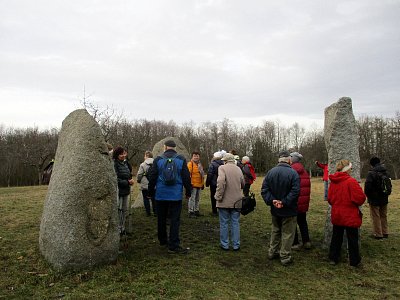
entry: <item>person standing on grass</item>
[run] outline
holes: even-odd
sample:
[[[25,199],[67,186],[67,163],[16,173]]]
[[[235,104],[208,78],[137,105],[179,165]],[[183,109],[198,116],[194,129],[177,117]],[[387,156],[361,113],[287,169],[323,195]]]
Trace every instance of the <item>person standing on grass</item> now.
[[[218,170],[217,187],[215,195],[215,198],[217,202],[216,207],[217,205],[219,211],[220,233],[220,247],[224,250],[229,250],[229,227],[230,227],[233,250],[237,252],[240,248],[240,212],[235,209],[235,203],[242,199],[242,190],[244,186],[244,180],[242,172],[235,162],[234,155],[230,153],[226,153],[222,160],[225,165],[220,166]]]
[[[188,249],[181,247],[179,235],[180,225],[180,218],[182,207],[182,199],[183,187],[185,187],[185,193],[187,200],[191,195],[191,184],[190,175],[185,158],[176,152],[176,143],[172,140],[167,140],[164,145],[164,153],[155,159],[151,171],[148,189],[149,189],[149,197],[154,197],[156,202],[158,221],[158,239],[161,246],[168,246],[168,253],[184,254],[188,253]],[[167,221],[167,216],[170,220],[170,229],[168,238],[166,225]]]
[[[196,151],[192,152],[192,156],[191,160],[187,165],[190,175],[192,187],[192,191],[191,196],[188,202],[188,209],[189,217],[196,217],[200,216],[199,205],[201,189],[202,191],[204,188],[204,170],[202,165],[200,161],[200,153]]]
[[[329,177],[328,164],[324,164],[317,161],[315,161],[315,163],[319,168],[323,169],[323,173],[324,189],[324,200],[327,201],[328,191],[328,183]]]
[[[282,265],[286,266],[292,263],[293,259],[291,255],[291,249],[294,239],[297,222],[297,203],[300,190],[300,180],[296,171],[290,167],[291,159],[289,151],[281,151],[279,154],[278,165],[270,170],[265,177],[262,183],[261,194],[266,204],[271,207],[272,223],[271,238],[268,253],[268,259],[272,260],[279,257]]]
[[[243,191],[243,195],[245,196],[249,196],[250,188],[251,184],[253,183],[256,178],[255,170],[253,166],[250,162],[250,158],[247,156],[243,156],[242,159],[241,164],[242,162],[242,170],[244,177],[245,181],[245,185]]]
[[[306,249],[311,249],[311,244],[306,216],[309,206],[311,190],[311,184],[310,177],[308,173],[300,161],[301,161],[303,157],[299,152],[294,152],[290,154],[292,163],[291,166],[298,174],[300,179],[300,191],[298,199],[297,210],[297,223],[300,230],[302,241],[302,245],[299,243],[297,227],[296,225],[295,237],[292,249],[298,249],[302,246]]]
[[[123,147],[119,146],[113,150],[114,169],[117,176],[118,190],[118,206],[119,224],[119,228],[120,234],[124,234],[126,231],[125,224],[128,214],[129,198],[131,187],[134,183],[131,172],[126,159],[127,152]]]
[[[333,227],[332,237],[329,252],[329,258],[333,266],[339,262],[343,238],[344,231],[346,231],[348,244],[349,260],[350,265],[355,267],[359,266],[361,259],[359,248],[358,232],[362,222],[362,214],[359,207],[365,202],[366,197],[357,180],[351,177],[352,165],[349,160],[340,160],[336,166],[336,173],[329,176],[330,184],[328,192],[328,203],[332,206],[331,213],[331,220]]]
[[[222,158],[222,153],[218,151],[214,153],[213,158],[209,166],[207,174],[206,183],[206,187],[210,187],[210,197],[211,201],[212,213],[214,216],[218,216],[218,212],[216,206],[215,194],[217,186],[218,170],[218,168],[224,164],[225,163],[221,160]]]
[[[381,175],[389,177],[386,168],[380,163],[380,159],[377,157],[372,157],[370,160],[370,164],[372,168],[368,173],[365,183],[364,190],[368,200],[370,212],[371,217],[373,225],[373,235],[375,239],[379,239],[388,238],[387,206],[388,204],[388,194],[383,192],[382,185],[382,180]]]
[[[146,213],[147,216],[151,216],[151,212],[150,203],[151,200],[151,204],[153,211],[154,215],[156,215],[156,208],[155,201],[153,197],[149,197],[148,189],[149,179],[149,174],[153,165],[153,161],[154,161],[152,152],[148,151],[146,151],[144,157],[144,162],[140,164],[137,175],[137,181],[140,185],[140,188],[142,192],[143,200]]]

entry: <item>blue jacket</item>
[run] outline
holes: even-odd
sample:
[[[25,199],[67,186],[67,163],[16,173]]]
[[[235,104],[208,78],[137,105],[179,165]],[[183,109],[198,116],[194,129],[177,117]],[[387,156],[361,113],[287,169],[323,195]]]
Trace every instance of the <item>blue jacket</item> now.
[[[155,200],[166,201],[181,201],[182,197],[183,187],[185,187],[186,196],[190,197],[192,188],[191,183],[190,174],[187,166],[186,159],[180,155],[177,155],[177,151],[169,149],[162,154],[169,158],[176,156],[175,160],[178,170],[178,176],[177,181],[175,185],[165,185],[161,179],[159,175],[159,169],[162,162],[163,157],[159,156],[154,159],[153,166],[151,172],[149,175],[149,187],[148,185],[149,196],[154,196]]]
[[[207,187],[210,186],[216,187],[217,185],[218,172],[218,168],[222,165],[224,165],[224,163],[223,161],[219,159],[220,160],[214,160],[210,163],[207,174],[206,185]]]
[[[266,204],[271,206],[271,214],[278,217],[289,217],[297,215],[297,203],[300,190],[300,179],[296,171],[287,163],[280,163],[268,172],[263,181],[261,190],[261,194]],[[279,209],[272,205],[272,200],[282,200],[283,207]]]

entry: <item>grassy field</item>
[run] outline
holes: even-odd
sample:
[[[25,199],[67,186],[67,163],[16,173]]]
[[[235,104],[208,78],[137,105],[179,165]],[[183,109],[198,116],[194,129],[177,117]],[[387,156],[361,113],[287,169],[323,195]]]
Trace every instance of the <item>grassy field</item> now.
[[[144,209],[134,209],[134,232],[128,241],[128,246],[119,256],[116,264],[85,271],[62,274],[53,271],[40,255],[38,248],[39,227],[47,186],[0,188],[0,299],[195,299],[400,299],[400,207],[399,200],[400,181],[394,181],[394,191],[389,205],[389,239],[378,241],[370,238],[371,226],[367,205],[364,206],[364,220],[362,228],[361,251],[364,266],[356,269],[348,266],[347,257],[337,267],[328,264],[326,251],[320,248],[324,229],[325,215],[327,204],[323,200],[323,183],[318,179],[312,179],[312,198],[308,219],[313,249],[294,252],[295,263],[288,267],[281,266],[279,260],[269,261],[266,254],[270,235],[270,218],[269,209],[261,199],[259,194],[262,178],[258,178],[252,188],[257,194],[257,211],[241,218],[241,252],[226,252],[219,249],[219,219],[210,215],[209,191],[205,188],[201,200],[201,212],[204,216],[189,220],[185,208],[182,213],[181,238],[183,246],[191,248],[190,253],[185,256],[172,255],[158,245],[156,230],[156,218],[145,216]],[[133,200],[139,192],[136,185],[132,193]]]

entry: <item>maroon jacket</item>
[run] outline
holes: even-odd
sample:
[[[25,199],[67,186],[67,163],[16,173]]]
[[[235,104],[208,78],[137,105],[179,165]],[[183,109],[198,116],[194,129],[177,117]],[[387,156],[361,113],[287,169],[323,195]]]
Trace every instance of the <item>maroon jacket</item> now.
[[[329,175],[330,183],[328,191],[328,202],[332,205],[331,216],[331,221],[333,225],[357,228],[361,226],[362,222],[362,216],[359,208],[365,201],[366,197],[361,187],[357,181],[346,172],[336,172],[335,174]]]
[[[300,162],[296,162],[291,165],[291,166],[298,174],[300,178],[300,191],[298,199],[298,204],[297,209],[298,213],[304,213],[308,211],[309,207],[311,188],[311,186],[310,177],[308,173]]]

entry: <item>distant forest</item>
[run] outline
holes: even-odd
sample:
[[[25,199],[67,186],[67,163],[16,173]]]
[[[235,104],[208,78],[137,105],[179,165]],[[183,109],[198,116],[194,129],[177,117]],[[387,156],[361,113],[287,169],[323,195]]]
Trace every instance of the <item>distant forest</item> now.
[[[89,103],[84,103],[84,106],[100,125],[106,141],[114,146],[121,145],[127,149],[129,160],[135,171],[143,159],[144,152],[152,149],[155,143],[168,136],[178,137],[190,153],[195,150],[200,151],[203,165],[208,166],[214,152],[223,149],[227,151],[235,149],[241,157],[245,155],[249,156],[258,174],[262,176],[277,163],[277,154],[282,148],[300,152],[304,156],[303,163],[313,176],[321,174],[320,169],[315,166],[314,161],[327,162],[327,154],[324,142],[323,129],[317,128],[307,130],[297,123],[289,126],[276,122],[265,121],[261,126],[241,126],[228,119],[218,122],[208,122],[197,124],[190,122],[179,125],[172,121],[128,120],[120,114],[109,108],[102,110]],[[59,129],[41,130],[34,128],[18,129],[14,128],[0,127],[0,186],[21,186],[41,184],[42,171],[55,156],[57,144]],[[373,155],[377,155],[384,163],[393,179],[398,179],[400,168],[400,113],[396,112],[394,118],[387,118],[375,116],[365,116],[358,118],[357,123],[360,139],[361,176],[364,178],[370,167],[369,160]]]

